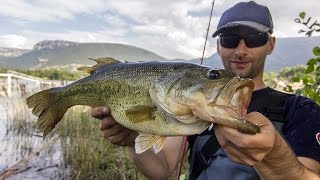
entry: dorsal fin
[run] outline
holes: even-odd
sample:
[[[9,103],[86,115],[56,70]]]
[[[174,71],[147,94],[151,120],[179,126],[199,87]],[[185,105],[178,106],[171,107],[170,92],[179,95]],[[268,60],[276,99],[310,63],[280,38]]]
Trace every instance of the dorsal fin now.
[[[95,64],[95,65],[91,67],[85,66],[79,67],[78,70],[84,71],[90,74],[91,74],[96,70],[100,68],[100,67],[108,64],[121,63],[121,62],[117,60],[110,57],[101,57],[96,59],[94,58],[87,58],[94,61],[98,64]]]

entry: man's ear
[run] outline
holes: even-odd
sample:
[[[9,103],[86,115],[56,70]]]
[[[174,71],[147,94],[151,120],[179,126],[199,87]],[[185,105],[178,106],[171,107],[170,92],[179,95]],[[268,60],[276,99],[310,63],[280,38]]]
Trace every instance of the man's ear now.
[[[268,51],[268,55],[270,55],[273,51],[275,47],[276,39],[273,35],[270,39],[269,43],[270,43]]]

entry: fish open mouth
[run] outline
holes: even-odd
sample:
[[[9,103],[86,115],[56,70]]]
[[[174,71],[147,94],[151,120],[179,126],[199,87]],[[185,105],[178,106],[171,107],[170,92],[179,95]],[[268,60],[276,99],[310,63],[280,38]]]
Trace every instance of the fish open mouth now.
[[[252,80],[246,79],[241,79],[238,84],[237,82],[238,87],[235,90],[230,100],[229,105],[231,108],[238,116],[243,117],[247,112],[248,107],[251,100],[252,93],[253,89],[253,84]]]
[[[213,100],[209,101],[209,106],[215,107],[219,106],[219,113],[222,114],[238,119],[243,119],[243,117],[247,112],[248,107],[251,100],[254,85],[252,80],[250,79],[242,78],[238,77],[234,77],[223,87],[220,90],[218,94],[214,94],[217,92],[215,91],[211,96]]]
[[[241,132],[249,134],[255,134],[260,132],[260,127],[252,123],[246,119],[245,115],[246,115],[249,104],[250,103],[254,85],[252,79],[246,79],[238,77],[234,77],[223,87],[220,90],[218,94],[212,93],[211,97],[215,96],[214,100],[209,102],[208,107],[210,108],[199,109],[196,115],[197,115],[203,119],[207,119],[211,122],[227,126],[233,128],[237,129]]]

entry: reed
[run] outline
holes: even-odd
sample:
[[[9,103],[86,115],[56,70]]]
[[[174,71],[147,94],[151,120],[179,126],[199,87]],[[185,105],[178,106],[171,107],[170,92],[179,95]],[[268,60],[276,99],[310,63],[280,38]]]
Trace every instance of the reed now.
[[[57,132],[61,138],[64,160],[67,167],[66,168],[70,170],[72,179],[135,179],[145,179],[136,169],[127,152],[126,148],[113,145],[102,138],[99,128],[100,124],[99,120],[92,118],[89,113],[88,108],[81,106],[75,106],[69,110],[62,121],[61,121]]]
[[[5,110],[5,115],[4,119],[6,119],[6,123],[5,121],[6,127],[7,135],[12,134],[10,135],[17,136],[24,136],[32,134],[34,132],[36,132],[36,128],[35,119],[32,115],[30,111],[26,106],[23,98],[2,98],[3,102],[3,106]]]
[[[35,148],[45,146],[54,137],[58,137],[59,140],[55,142],[60,148],[56,149],[48,147],[48,151],[61,151],[60,155],[63,162],[59,164],[59,171],[60,176],[69,179],[119,179],[142,180],[146,179],[136,168],[125,147],[117,146],[110,143],[102,137],[100,130],[100,121],[91,117],[89,108],[84,106],[75,106],[69,109],[64,118],[58,125],[58,127],[44,139],[40,137],[41,135],[36,126],[36,117],[32,115],[30,110],[26,107],[24,99],[19,98],[15,99],[10,98],[2,99],[2,106],[4,106],[6,117],[2,117],[6,120],[6,136],[9,141],[4,141],[7,150],[17,149],[16,153],[7,153],[16,160],[9,164],[13,164],[24,158],[29,156]],[[43,157],[47,156],[51,156],[54,152],[43,152]],[[188,164],[185,159],[183,172],[186,172]],[[176,179],[177,176],[175,172],[170,179]]]
[[[30,172],[32,168],[36,169],[45,167],[52,154],[47,148],[40,148],[45,146],[50,138],[46,139],[39,137],[37,133],[36,122],[36,117],[31,114],[30,110],[26,107],[24,99],[20,98],[16,98],[0,97],[1,102],[0,107],[0,123],[4,125],[0,127],[2,132],[0,139],[1,144],[0,149],[0,164],[2,165],[0,169],[0,179],[6,176],[14,176],[15,179],[21,179],[22,174],[26,174]],[[34,167],[31,163],[36,163],[39,167]],[[45,160],[39,157],[45,157]],[[41,149],[41,152],[36,150]]]

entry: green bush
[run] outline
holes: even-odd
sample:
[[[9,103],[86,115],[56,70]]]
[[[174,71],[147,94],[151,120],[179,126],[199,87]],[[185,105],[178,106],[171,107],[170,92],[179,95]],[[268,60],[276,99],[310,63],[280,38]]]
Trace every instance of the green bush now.
[[[308,97],[314,100],[320,105],[320,47],[318,46],[313,48],[313,51],[314,57],[311,58],[307,63],[306,69],[302,72],[301,71],[297,71],[294,73],[294,77],[292,78],[293,82],[298,83],[303,83],[303,87],[297,89],[293,89],[292,86],[288,85],[285,89],[286,91],[294,93],[299,95],[303,95]],[[308,37],[312,36],[312,33],[316,32],[320,32],[320,24],[317,23],[317,21],[312,22],[311,17],[306,18],[306,13],[302,11],[299,15],[299,17],[295,19],[295,22],[304,25],[306,28],[306,30],[302,29],[298,32],[301,33],[305,33]]]

